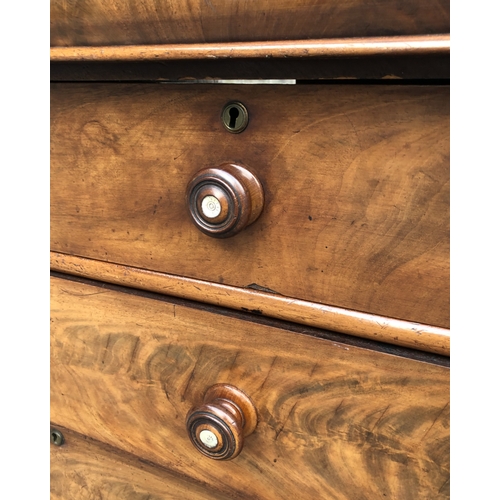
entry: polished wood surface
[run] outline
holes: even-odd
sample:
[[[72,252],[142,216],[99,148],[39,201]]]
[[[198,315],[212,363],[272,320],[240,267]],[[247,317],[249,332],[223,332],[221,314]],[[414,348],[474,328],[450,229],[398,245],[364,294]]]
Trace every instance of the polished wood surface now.
[[[105,282],[187,299],[224,307],[329,330],[378,341],[448,356],[450,355],[450,331],[446,329],[348,310],[285,297],[253,288],[238,288],[225,285],[119,265],[63,254],[51,252],[50,265],[52,270],[80,277],[86,277]]]
[[[51,99],[51,250],[59,252],[240,287],[256,284],[285,296],[387,317],[449,328],[449,86],[416,86],[298,85],[280,86],[84,84],[52,84]],[[204,235],[192,224],[185,202],[185,188],[197,170],[229,161],[245,164],[253,170],[263,184],[266,203],[259,219],[233,238],[218,240]],[[233,135],[224,130],[220,117],[223,106],[230,100],[242,101],[251,115],[245,132]]]
[[[326,40],[302,40],[270,42],[239,42],[235,43],[163,45],[76,47],[54,47],[50,49],[50,60],[54,62],[124,61],[129,62],[164,60],[219,58],[239,59],[244,58],[297,58],[359,57],[389,55],[394,56],[408,56],[442,54],[450,54],[450,34],[398,37],[353,38]]]
[[[238,498],[293,498],[299,490],[303,499],[382,499],[449,498],[449,370],[443,367],[379,353],[195,309],[53,277],[51,281],[51,421],[203,483],[217,491]],[[219,383],[232,384],[250,396],[258,412],[258,427],[246,441],[243,452],[233,460],[222,462],[208,459],[192,447],[186,434],[184,417],[212,385]]]
[[[92,500],[96,499],[117,500],[227,500],[234,497],[206,487],[206,483],[198,482],[183,474],[178,474],[135,456],[64,428],[60,428],[65,438],[65,444],[61,447],[51,445],[50,456],[50,499],[55,500]]]
[[[81,0],[77,2],[66,0],[50,0],[51,25],[50,30],[50,42],[52,46],[78,46],[224,42],[309,39],[351,37],[437,34],[450,32],[450,0],[380,0],[373,2],[358,0],[256,0],[249,2],[236,2],[232,0],[165,0],[158,2],[151,0]]]

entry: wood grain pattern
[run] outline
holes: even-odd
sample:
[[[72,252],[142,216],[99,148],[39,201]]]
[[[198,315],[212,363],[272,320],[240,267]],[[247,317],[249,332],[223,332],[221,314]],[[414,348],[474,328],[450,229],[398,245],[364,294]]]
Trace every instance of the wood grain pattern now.
[[[229,0],[165,0],[158,2],[151,0],[81,0],[76,2],[67,0],[50,0],[51,27],[50,40],[52,46],[140,45],[147,44],[225,42],[333,38],[375,36],[420,35],[450,32],[450,0],[379,0],[375,2],[366,2],[362,0],[284,0],[240,2]]]
[[[387,86],[252,86],[104,84],[52,84],[51,101],[51,250],[59,252],[240,287],[255,284],[289,297],[445,328],[449,328],[449,87]],[[217,241],[201,233],[192,223],[183,198],[187,184],[197,170],[230,161],[250,166],[264,186],[266,204],[259,219],[236,237]],[[229,100],[243,101],[250,113],[249,127],[241,134],[226,133],[219,118],[222,108]]]
[[[285,297],[275,294],[249,288],[245,289],[178,276],[161,273],[51,252],[50,265],[52,270],[109,283],[130,287],[243,311],[274,318],[329,330],[355,336],[448,356],[450,355],[450,332],[446,329],[337,308]]]
[[[237,498],[290,499],[300,490],[302,499],[326,498],[348,500],[449,498],[449,370],[438,366],[374,352],[198,310],[55,278],[51,279],[51,421],[182,474],[187,474],[218,492]],[[185,417],[191,407],[200,403],[207,388],[216,383],[230,383],[250,396],[258,411],[257,430],[246,439],[244,451],[232,461],[220,462],[205,458],[190,445],[184,429]]]
[[[199,483],[184,475],[177,474],[129,454],[61,427],[66,441],[62,447],[51,446],[50,457],[50,499],[55,500],[92,500],[96,499],[117,500],[163,500],[172,499],[207,500],[211,499],[226,500],[233,497],[222,494]]]
[[[54,47],[50,49],[50,61],[57,62],[121,61],[123,62],[188,59],[223,58],[235,59],[246,58],[297,58],[362,57],[387,55],[396,56],[407,55],[405,56],[444,54],[450,54],[450,34],[403,37],[352,38],[328,40],[304,40],[269,42],[246,42],[207,44],[141,45],[84,47]]]

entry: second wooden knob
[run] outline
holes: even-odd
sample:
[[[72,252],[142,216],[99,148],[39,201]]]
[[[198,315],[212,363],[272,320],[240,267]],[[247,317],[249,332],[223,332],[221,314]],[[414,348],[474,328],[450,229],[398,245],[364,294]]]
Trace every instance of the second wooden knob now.
[[[255,430],[257,423],[257,412],[250,398],[238,388],[228,384],[216,384],[208,389],[205,394],[203,404],[192,409],[188,414],[186,420],[186,426],[190,440],[197,450],[207,457],[218,460],[227,460],[235,458],[242,450],[244,438],[249,435]]]

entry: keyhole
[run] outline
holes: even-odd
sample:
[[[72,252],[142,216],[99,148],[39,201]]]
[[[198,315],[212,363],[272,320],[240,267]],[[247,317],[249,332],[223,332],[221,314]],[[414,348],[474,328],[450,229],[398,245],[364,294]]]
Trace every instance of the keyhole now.
[[[229,123],[229,127],[233,129],[236,128],[236,121],[240,114],[239,110],[235,107],[232,107],[229,111],[230,119]]]
[[[54,429],[52,429],[50,435],[51,443],[55,445],[60,446],[65,443],[64,442],[64,437],[62,433],[58,430]]]
[[[237,102],[233,101],[226,104],[223,109],[221,116],[222,122],[224,126],[227,131],[236,134],[242,132],[246,128],[248,124],[249,118],[248,112],[246,108],[241,102]]]

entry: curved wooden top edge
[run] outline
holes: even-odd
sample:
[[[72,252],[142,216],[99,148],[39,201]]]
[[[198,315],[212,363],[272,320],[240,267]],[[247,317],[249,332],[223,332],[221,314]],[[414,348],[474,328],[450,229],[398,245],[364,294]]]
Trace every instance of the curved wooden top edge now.
[[[450,356],[450,331],[443,328],[375,315],[306,301],[275,294],[199,280],[79,257],[51,251],[50,264],[52,270],[114,284],[121,285],[238,310],[256,311],[265,316],[356,336],[446,356]]]
[[[450,34],[434,35],[329,39],[284,41],[270,42],[251,42],[161,45],[103,46],[90,46],[50,47],[50,61],[55,62],[104,62],[108,61],[123,62],[148,62],[162,60],[254,58],[312,58],[360,57],[388,55],[415,55],[450,54]]]

